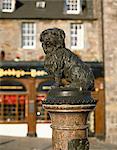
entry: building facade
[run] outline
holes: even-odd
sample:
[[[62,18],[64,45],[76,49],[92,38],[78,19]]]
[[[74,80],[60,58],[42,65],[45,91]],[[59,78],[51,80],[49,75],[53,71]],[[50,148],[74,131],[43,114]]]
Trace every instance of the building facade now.
[[[116,45],[117,15],[117,0],[54,0],[31,0],[27,1],[19,0],[7,0],[9,1],[2,0],[0,4],[0,52],[4,52],[5,54],[4,60],[9,61],[43,61],[45,56],[43,52],[39,38],[40,35],[43,30],[56,27],[64,30],[66,35],[66,47],[68,48],[79,56],[85,61],[104,63],[105,69],[105,100],[100,101],[98,108],[100,105],[102,110],[97,109],[97,114],[101,112],[102,113],[96,116],[98,121],[101,116],[103,127],[99,130],[102,130],[106,140],[112,143],[116,143],[117,136],[117,132],[116,105],[116,70],[115,72],[116,64]],[[96,81],[97,86],[98,84],[97,92],[103,90],[104,86],[102,77],[100,82]],[[97,128],[97,137],[100,132]]]
[[[100,23],[101,19],[101,15],[100,11],[95,11],[94,4],[99,10],[100,6],[100,2],[95,3],[91,0],[79,0],[75,2],[64,0],[57,0],[53,1],[49,0],[43,1],[20,1],[15,1],[15,6],[14,6],[12,12],[6,12],[1,6],[0,19],[0,37],[2,37],[0,40],[0,50],[4,51],[6,55],[6,60],[14,60],[18,56],[22,60],[28,61],[31,60],[38,60],[44,56],[39,38],[41,32],[46,29],[56,27],[61,28],[65,31],[66,35],[66,47],[77,53],[86,61],[102,61],[102,52],[100,35],[101,33]],[[30,33],[32,29],[33,33]],[[73,4],[73,9],[72,7]]]
[[[104,55],[105,73],[105,89],[106,103],[105,107],[106,115],[106,140],[112,143],[113,143],[117,144],[117,105],[117,86],[116,77],[117,73],[116,68],[117,68],[116,64],[117,60],[117,41],[116,43],[117,35],[117,0],[103,0],[103,26],[104,32],[103,30],[104,36]]]

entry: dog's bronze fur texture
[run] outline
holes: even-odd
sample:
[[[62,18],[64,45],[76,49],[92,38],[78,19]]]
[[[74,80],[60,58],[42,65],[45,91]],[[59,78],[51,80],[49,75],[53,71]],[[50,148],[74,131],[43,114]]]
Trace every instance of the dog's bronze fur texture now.
[[[54,79],[56,83],[56,85],[54,86],[63,87],[77,88],[80,90],[91,90],[94,86],[94,77],[91,68],[84,63],[80,58],[65,47],[65,34],[63,30],[58,28],[52,28],[43,31],[40,36],[40,41],[42,42],[42,46],[44,51],[46,55],[45,60],[45,67],[48,71],[48,72]]]

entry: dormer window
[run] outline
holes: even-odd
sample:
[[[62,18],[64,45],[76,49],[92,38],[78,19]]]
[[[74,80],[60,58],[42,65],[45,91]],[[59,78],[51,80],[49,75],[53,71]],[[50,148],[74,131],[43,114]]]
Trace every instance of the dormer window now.
[[[81,0],[65,0],[66,13],[69,14],[80,14],[81,10]]]
[[[13,12],[15,8],[15,4],[16,0],[2,0],[2,12]]]
[[[36,4],[36,8],[45,8],[46,4],[46,2],[44,1],[37,1]]]

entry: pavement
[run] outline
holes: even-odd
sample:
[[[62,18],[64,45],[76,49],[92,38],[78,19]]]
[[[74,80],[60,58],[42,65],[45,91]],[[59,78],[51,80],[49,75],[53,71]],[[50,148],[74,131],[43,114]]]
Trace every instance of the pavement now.
[[[0,150],[52,150],[52,146],[51,139],[41,138],[25,137],[16,137],[0,136]],[[105,143],[100,141],[95,138],[89,138],[90,144],[90,150],[117,150],[117,145],[113,145]]]

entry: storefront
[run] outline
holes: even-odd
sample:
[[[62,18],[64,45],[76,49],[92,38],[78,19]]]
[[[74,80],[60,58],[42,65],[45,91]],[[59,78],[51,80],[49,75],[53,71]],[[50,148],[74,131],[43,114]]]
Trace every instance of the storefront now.
[[[6,124],[19,124],[19,125],[23,124],[27,125],[27,131],[26,131],[28,136],[36,136],[37,134],[37,125],[40,124],[46,124],[50,123],[50,118],[47,112],[43,109],[42,105],[42,101],[46,98],[48,91],[54,83],[54,82],[47,74],[43,66],[43,62],[2,62],[0,68],[0,119],[0,123],[1,125]],[[98,101],[96,111],[92,112],[89,118],[90,131],[90,135],[104,136],[104,129],[105,131],[104,122],[104,99],[103,72],[103,68],[102,64],[96,63],[92,63],[90,64],[93,70],[95,77],[96,77],[95,82],[95,89],[92,93],[93,97]],[[99,109],[100,106],[103,109]],[[99,125],[99,121],[101,121],[100,123]]]

